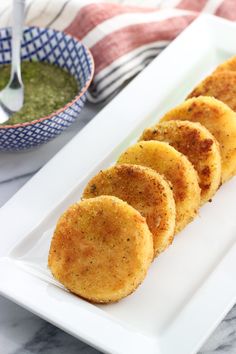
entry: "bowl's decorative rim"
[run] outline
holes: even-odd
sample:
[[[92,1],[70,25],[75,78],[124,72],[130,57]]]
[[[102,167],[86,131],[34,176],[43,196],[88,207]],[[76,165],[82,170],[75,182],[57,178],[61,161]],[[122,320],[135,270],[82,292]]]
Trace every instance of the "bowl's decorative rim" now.
[[[51,113],[50,115],[46,116],[33,120],[29,122],[19,123],[17,124],[0,126],[0,130],[23,127],[33,125],[37,123],[41,122],[45,120],[50,119],[69,108],[70,107],[81,98],[88,89],[90,85],[94,75],[95,69],[95,65],[93,57],[91,52],[89,48],[83,43],[82,43],[80,39],[65,32],[53,29],[50,29],[56,32],[61,33],[66,36],[73,38],[77,41],[81,43],[81,44],[85,49],[89,56],[91,61],[91,72],[90,77],[86,82],[79,94],[73,98],[73,100],[67,103],[67,104],[56,111]],[[33,28],[43,29],[43,27],[33,26],[28,26],[24,29]],[[8,27],[3,27],[0,29],[5,29]]]

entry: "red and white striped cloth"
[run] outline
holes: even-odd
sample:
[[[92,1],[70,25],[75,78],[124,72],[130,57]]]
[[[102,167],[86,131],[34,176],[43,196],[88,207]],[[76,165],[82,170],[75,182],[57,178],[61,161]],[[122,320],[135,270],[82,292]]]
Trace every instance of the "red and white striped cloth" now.
[[[28,0],[26,8],[26,24],[53,28],[64,31],[78,37],[90,48],[95,60],[95,75],[90,91],[90,101],[99,102],[111,97],[129,80],[138,73],[155,57],[188,25],[202,12],[214,14],[235,21],[236,17],[236,0],[163,0],[155,1],[157,7],[146,7],[140,6],[140,0],[132,1],[132,5],[118,1],[51,0]],[[2,27],[10,24],[11,2],[7,0],[0,0],[0,26]],[[141,1],[141,4],[149,5],[151,1]]]

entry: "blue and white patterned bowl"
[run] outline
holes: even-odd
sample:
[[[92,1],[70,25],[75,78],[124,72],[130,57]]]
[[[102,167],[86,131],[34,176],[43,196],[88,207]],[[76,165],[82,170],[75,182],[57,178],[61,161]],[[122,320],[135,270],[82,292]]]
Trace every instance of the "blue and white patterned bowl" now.
[[[21,54],[23,61],[40,61],[54,64],[69,71],[77,80],[80,86],[80,90],[77,96],[65,106],[48,116],[29,122],[20,124],[0,126],[0,150],[5,151],[13,151],[31,148],[46,142],[55,137],[73,123],[78,116],[86,100],[87,91],[92,79],[94,71],[94,62],[91,54],[85,46],[75,38],[62,32],[51,29],[33,27],[29,27],[24,29]],[[11,32],[9,28],[2,28],[0,31],[0,66],[11,61]]]

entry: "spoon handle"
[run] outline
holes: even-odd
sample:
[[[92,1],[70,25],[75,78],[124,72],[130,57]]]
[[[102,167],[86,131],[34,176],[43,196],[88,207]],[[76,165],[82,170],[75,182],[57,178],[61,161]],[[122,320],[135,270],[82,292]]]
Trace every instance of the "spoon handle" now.
[[[24,20],[25,4],[25,0],[13,0],[12,24],[12,52],[11,75],[11,79],[12,83],[14,86],[20,84],[22,85],[21,70],[21,43],[23,30]]]

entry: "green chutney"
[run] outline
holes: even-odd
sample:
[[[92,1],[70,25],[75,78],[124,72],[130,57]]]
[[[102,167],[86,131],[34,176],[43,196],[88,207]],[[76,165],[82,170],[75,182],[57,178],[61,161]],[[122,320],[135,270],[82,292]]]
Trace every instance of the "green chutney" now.
[[[9,120],[1,125],[11,125],[35,120],[51,114],[52,113],[61,108],[72,100],[77,94],[79,90],[78,83],[75,78],[66,71],[54,65],[42,62],[22,62],[21,66],[23,83],[24,83],[24,104],[21,110],[11,116]],[[8,83],[10,75],[10,65],[5,65],[0,68],[0,90],[2,90]]]

